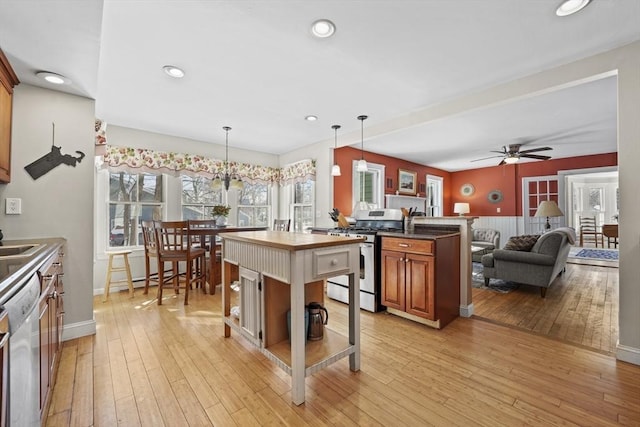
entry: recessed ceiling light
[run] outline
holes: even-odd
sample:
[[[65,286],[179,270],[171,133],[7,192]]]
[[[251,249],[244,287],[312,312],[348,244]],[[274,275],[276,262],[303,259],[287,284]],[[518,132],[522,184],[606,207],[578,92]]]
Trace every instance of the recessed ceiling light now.
[[[163,68],[164,72],[168,75],[174,78],[180,78],[184,77],[185,73],[181,68],[175,66],[169,65],[165,65]]]
[[[36,76],[50,83],[59,85],[66,84],[70,84],[71,80],[61,75],[51,72],[41,71],[36,73]]]
[[[321,38],[325,38],[329,37],[333,35],[336,29],[334,23],[327,19],[321,19],[316,21],[312,25],[311,30],[313,34],[317,37]]]
[[[566,0],[556,9],[556,15],[561,17],[570,15],[575,13],[581,10],[589,4],[591,0]]]
[[[313,115],[309,115],[305,117],[305,120],[310,121],[315,121],[319,118],[317,116]]]

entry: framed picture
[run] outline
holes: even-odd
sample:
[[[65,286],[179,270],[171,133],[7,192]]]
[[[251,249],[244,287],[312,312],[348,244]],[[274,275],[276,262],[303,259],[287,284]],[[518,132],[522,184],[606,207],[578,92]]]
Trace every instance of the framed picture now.
[[[417,186],[417,172],[414,172],[402,169],[399,169],[398,184],[398,193],[403,194],[415,195]]]

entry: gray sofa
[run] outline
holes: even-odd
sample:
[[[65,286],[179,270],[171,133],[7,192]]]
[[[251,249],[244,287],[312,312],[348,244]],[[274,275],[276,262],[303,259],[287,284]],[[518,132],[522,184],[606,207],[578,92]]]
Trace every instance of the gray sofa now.
[[[471,246],[478,248],[482,248],[482,250],[472,252],[472,262],[480,262],[483,255],[490,253],[495,249],[500,248],[500,233],[498,230],[486,228],[481,228],[475,229],[472,229],[472,239]]]
[[[576,234],[572,228],[564,227],[543,234],[539,237],[530,251],[502,249],[498,249],[482,257],[483,271],[485,283],[488,287],[490,277],[540,287],[542,299],[546,294],[546,290],[564,270],[571,245],[575,243]]]

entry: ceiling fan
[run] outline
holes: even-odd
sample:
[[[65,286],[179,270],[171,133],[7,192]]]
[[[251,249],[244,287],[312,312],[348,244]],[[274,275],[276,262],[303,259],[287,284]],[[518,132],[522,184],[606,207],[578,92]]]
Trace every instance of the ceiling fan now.
[[[550,156],[531,154],[536,152],[552,150],[552,147],[541,147],[524,150],[520,150],[521,144],[510,144],[510,145],[502,147],[502,151],[490,151],[494,153],[499,153],[499,155],[472,160],[472,162],[484,160],[492,158],[503,157],[499,165],[517,163],[520,158],[529,158],[541,160],[547,160],[551,158]]]

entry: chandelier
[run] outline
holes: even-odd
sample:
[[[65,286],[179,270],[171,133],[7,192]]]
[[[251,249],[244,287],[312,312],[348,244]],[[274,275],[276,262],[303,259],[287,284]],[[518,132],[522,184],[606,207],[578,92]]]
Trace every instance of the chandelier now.
[[[225,132],[225,153],[224,170],[224,174],[217,174],[212,181],[211,186],[213,190],[220,190],[224,187],[227,192],[230,188],[232,189],[241,190],[244,188],[244,184],[241,179],[238,175],[230,175],[229,171],[228,150],[228,133],[232,128],[228,126],[224,126],[223,129]]]

